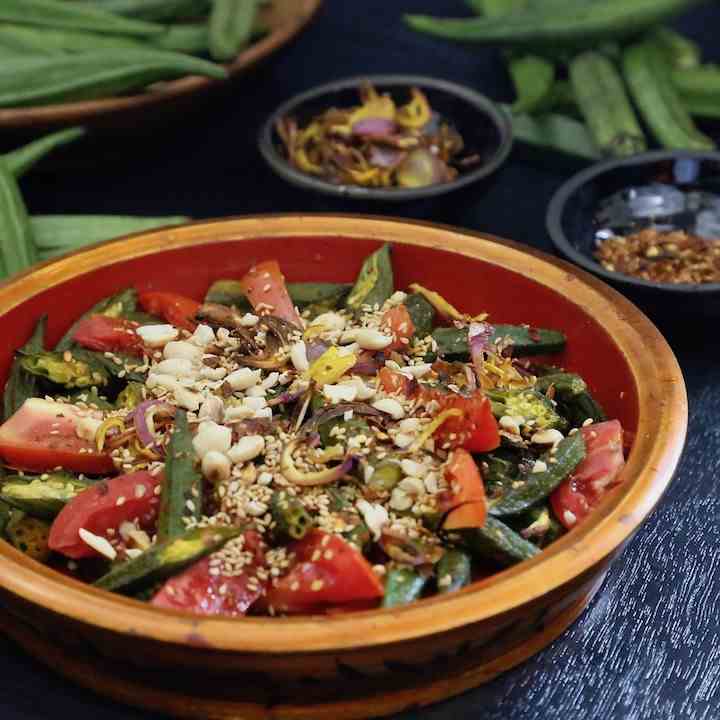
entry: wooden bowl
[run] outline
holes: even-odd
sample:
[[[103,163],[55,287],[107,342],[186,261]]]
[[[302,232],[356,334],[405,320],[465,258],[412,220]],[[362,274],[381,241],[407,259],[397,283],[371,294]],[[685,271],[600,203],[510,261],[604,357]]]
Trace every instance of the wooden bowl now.
[[[353,278],[364,256],[384,241],[393,241],[398,288],[414,280],[435,289],[468,312],[488,311],[497,322],[526,322],[565,329],[570,343],[560,363],[583,374],[611,417],[618,417],[635,438],[622,483],[587,520],[537,557],[449,596],[426,599],[404,608],[329,617],[209,619],[165,611],[84,585],[34,562],[0,541],[0,627],[26,650],[69,678],[118,700],[187,718],[265,720],[312,718],[331,720],[375,717],[434,702],[485,682],[546,646],[577,618],[602,582],[610,563],[653,509],[670,482],[683,449],[687,423],[686,393],[681,372],[669,347],[651,323],[622,296],[578,268],[510,242],[440,226],[384,218],[296,215],[251,217],[158,230],[103,244],[41,266],[0,286],[0,313],[4,337],[0,376],[7,374],[12,349],[23,343],[39,314],[50,311],[49,334],[55,340],[76,316],[101,297],[135,283],[201,296],[212,279],[239,275],[260,259],[278,257],[289,280],[347,281]]]
[[[125,125],[134,128],[134,119],[150,110],[164,107],[169,110],[176,108],[179,103],[191,101],[194,96],[223,85],[228,81],[194,76],[190,76],[176,80],[158,84],[150,91],[133,95],[44,106],[0,109],[0,129],[42,129],[74,125]],[[242,52],[228,67],[231,79],[236,78],[287,44],[304,28],[321,6],[323,0],[274,0],[261,10],[261,17],[269,29],[269,33]]]

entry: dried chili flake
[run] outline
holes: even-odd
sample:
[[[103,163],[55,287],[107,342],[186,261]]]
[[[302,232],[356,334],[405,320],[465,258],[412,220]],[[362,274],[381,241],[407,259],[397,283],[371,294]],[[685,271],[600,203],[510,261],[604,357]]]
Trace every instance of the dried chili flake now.
[[[720,283],[720,241],[712,241],[680,231],[663,232],[653,228],[649,228],[627,236],[614,236],[605,240],[595,252],[595,256],[605,269],[650,281],[664,283]]]

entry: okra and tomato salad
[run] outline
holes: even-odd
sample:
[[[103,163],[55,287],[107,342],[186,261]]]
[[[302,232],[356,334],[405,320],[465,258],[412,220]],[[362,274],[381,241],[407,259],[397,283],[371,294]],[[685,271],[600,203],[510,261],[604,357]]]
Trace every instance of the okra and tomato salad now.
[[[161,607],[211,615],[314,614],[398,606],[429,595],[447,593],[535,555],[567,530],[583,522],[611,487],[622,481],[623,431],[618,420],[608,420],[581,377],[539,361],[565,348],[566,336],[555,330],[496,324],[458,310],[436,292],[416,284],[395,290],[390,246],[384,246],[365,260],[355,284],[286,283],[277,260],[262,261],[241,278],[214,282],[201,302],[169,292],[130,289],[98,303],[72,325],[53,351],[44,348],[44,319],[15,358],[4,396],[6,419],[0,428],[0,454],[7,468],[0,489],[1,532],[15,547],[65,573]]]

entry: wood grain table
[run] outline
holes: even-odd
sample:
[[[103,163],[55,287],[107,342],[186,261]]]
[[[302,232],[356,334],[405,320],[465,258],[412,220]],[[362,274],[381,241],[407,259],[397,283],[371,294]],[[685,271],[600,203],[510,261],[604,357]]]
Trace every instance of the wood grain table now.
[[[448,44],[413,34],[399,22],[402,11],[463,13],[463,0],[329,0],[311,28],[290,47],[231,90],[162,126],[138,127],[132,135],[100,139],[83,153],[68,153],[59,165],[46,165],[23,182],[23,191],[32,212],[182,214],[210,217],[258,212],[299,210],[373,212],[428,218],[487,231],[551,251],[544,227],[545,208],[556,187],[577,167],[553,156],[539,156],[517,148],[507,166],[490,182],[422,206],[385,208],[318,198],[287,186],[264,167],[256,150],[256,133],[264,117],[285,98],[315,84],[362,73],[400,72],[434,75],[470,85],[499,100],[511,98],[507,75],[496,51]],[[698,326],[679,309],[677,318],[662,318],[686,376],[691,406],[690,432],[685,455],[676,479],[661,505],[614,565],[602,590],[580,620],[550,647],[525,664],[480,689],[434,707],[400,716],[394,720],[477,718],[485,720],[534,720],[567,718],[649,720],[709,720],[720,716],[720,421],[720,335],[716,327]],[[0,639],[0,717],[4,720],[46,720],[51,717],[78,720],[157,720],[157,716],[114,704],[69,685]],[[720,61],[716,30],[720,23],[720,4],[711,3],[688,14],[677,24],[702,43],[709,61]],[[720,139],[720,126],[709,129]],[[11,143],[2,136],[0,146]]]

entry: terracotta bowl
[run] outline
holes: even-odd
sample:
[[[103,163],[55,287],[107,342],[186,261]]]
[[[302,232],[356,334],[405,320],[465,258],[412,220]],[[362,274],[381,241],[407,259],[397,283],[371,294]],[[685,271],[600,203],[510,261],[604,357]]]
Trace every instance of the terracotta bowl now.
[[[583,374],[611,417],[617,417],[635,438],[622,483],[588,520],[535,558],[449,596],[424,600],[404,608],[335,616],[282,619],[205,619],[155,609],[136,601],[98,591],[40,565],[0,541],[0,627],[30,653],[77,682],[122,701],[189,718],[251,720],[316,718],[331,720],[375,717],[438,701],[484,682],[543,648],[577,618],[601,584],[611,562],[655,506],[671,480],[683,448],[687,421],[686,393],[681,372],[671,350],[653,325],[628,301],[596,279],[566,263],[506,241],[441,226],[378,218],[297,215],[241,218],[154,231],[103,244],[43,266],[0,286],[0,317],[4,335],[0,375],[7,374],[12,349],[22,344],[40,313],[50,311],[50,340],[57,338],[77,315],[103,296],[135,283],[201,296],[212,279],[243,274],[253,262],[277,256],[290,280],[348,281],[353,278],[364,256],[386,240],[394,243],[398,287],[416,281],[442,292],[451,302],[472,313],[488,310],[497,322],[521,322],[563,328],[570,340],[560,363]]]
[[[80,124],[90,126],[120,126],[135,130],[138,117],[145,117],[149,110],[165,109],[170,114],[182,103],[192,101],[194,97],[213,88],[223,86],[227,81],[194,76],[159,84],[152,91],[124,96],[43,106],[15,108],[0,108],[0,129],[39,129]],[[287,44],[304,28],[321,6],[323,0],[274,0],[261,10],[261,17],[269,30],[268,34],[248,47],[231,63],[227,66],[231,79],[238,77]]]

